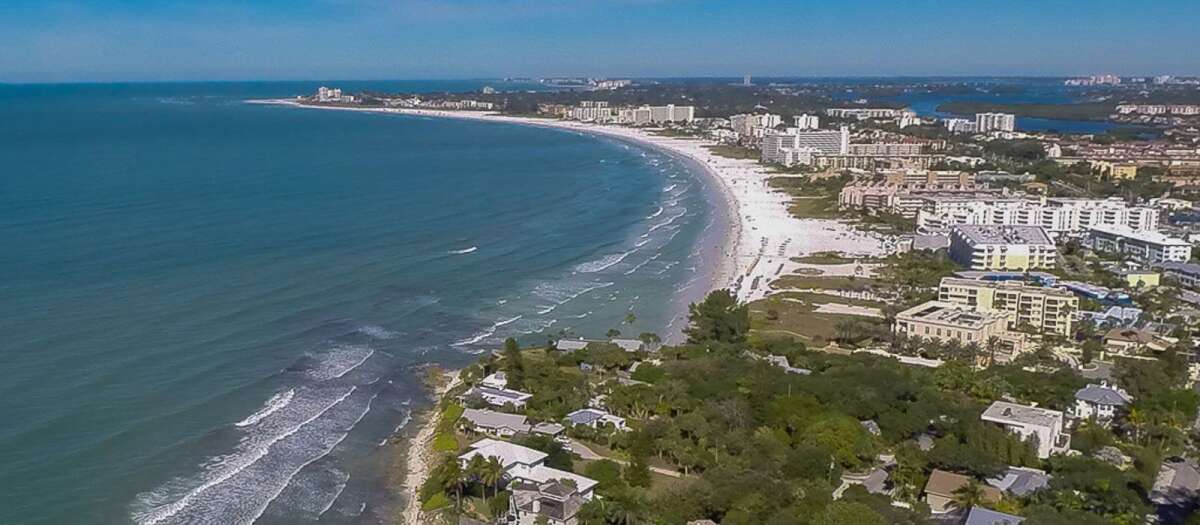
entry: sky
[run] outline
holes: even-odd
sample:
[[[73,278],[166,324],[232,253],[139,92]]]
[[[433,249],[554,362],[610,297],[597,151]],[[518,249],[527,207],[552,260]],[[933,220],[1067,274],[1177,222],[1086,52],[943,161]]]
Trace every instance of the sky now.
[[[400,79],[427,79],[574,76],[608,77],[819,76],[1061,76],[1102,73],[1200,75],[1200,4],[1195,0],[839,0],[833,1],[591,0],[0,0],[0,82]]]

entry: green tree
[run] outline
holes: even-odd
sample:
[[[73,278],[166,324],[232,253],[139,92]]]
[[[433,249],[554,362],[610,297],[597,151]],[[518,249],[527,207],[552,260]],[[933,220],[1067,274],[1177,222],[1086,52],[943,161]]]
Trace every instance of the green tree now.
[[[689,306],[689,325],[685,332],[690,343],[713,342],[737,343],[743,341],[750,328],[748,306],[739,304],[732,292],[726,289],[720,289],[709,293],[703,301]]]
[[[954,508],[963,509],[969,509],[984,503],[985,495],[983,488],[977,481],[972,480],[966,484],[959,487],[952,492],[952,499],[950,503]]]
[[[505,340],[503,353],[504,359],[503,368],[505,372],[509,388],[519,390],[524,389],[525,377],[525,367],[520,347],[516,340],[511,337]]]
[[[824,511],[816,516],[812,522],[815,525],[886,525],[885,518],[865,504],[840,501],[834,501]]]

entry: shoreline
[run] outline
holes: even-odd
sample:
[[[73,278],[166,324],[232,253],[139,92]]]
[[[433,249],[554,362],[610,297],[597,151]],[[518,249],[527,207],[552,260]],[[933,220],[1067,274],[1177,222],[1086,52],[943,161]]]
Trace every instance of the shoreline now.
[[[769,187],[768,179],[776,175],[754,160],[720,157],[704,147],[717,144],[704,138],[658,136],[644,129],[594,124],[567,120],[507,116],[500,113],[398,108],[366,108],[301,104],[292,99],[249,100],[248,103],[292,106],[302,108],[393,114],[533,126],[588,134],[632,142],[690,162],[712,183],[708,190],[711,196],[719,195],[724,204],[721,217],[724,221],[718,232],[703,234],[699,242],[702,255],[706,247],[719,254],[717,263],[710,267],[707,286],[698,295],[687,294],[677,298],[672,323],[686,315],[686,306],[713,290],[730,287],[742,303],[757,300],[772,294],[769,282],[802,266],[791,258],[824,251],[838,251],[850,256],[885,256],[886,250],[880,236],[861,232],[836,219],[802,219],[792,216],[788,210],[792,198]],[[708,246],[716,233],[721,234],[719,246]],[[665,341],[676,335],[666,334]]]
[[[776,175],[754,160],[732,159],[716,155],[704,147],[717,144],[706,139],[660,136],[641,129],[550,119],[505,116],[496,113],[390,108],[366,108],[308,105],[288,99],[246,101],[255,104],[281,105],[304,108],[378,113],[532,126],[609,138],[654,150],[684,162],[702,179],[707,201],[712,205],[710,220],[696,241],[697,277],[683,284],[671,300],[670,320],[664,328],[663,341],[669,344],[684,343],[681,321],[685,323],[689,304],[701,300],[711,291],[722,288],[734,290],[739,301],[748,302],[764,298],[771,293],[769,283],[779,276],[791,273],[803,265],[791,259],[816,252],[835,250],[851,255],[873,256],[885,253],[881,238],[856,231],[852,226],[833,219],[800,219],[792,216],[788,209],[791,197],[770,187],[767,180]],[[415,417],[417,433],[404,446],[403,504],[399,515],[405,524],[419,524],[422,516],[419,490],[435,465],[436,457],[432,447],[438,421],[438,406],[445,394],[459,382],[456,370],[443,385],[430,391],[433,404],[423,415]]]
[[[403,501],[398,514],[404,524],[419,524],[422,515],[419,494],[420,489],[430,474],[435,465],[436,455],[432,447],[438,423],[439,407],[446,393],[458,385],[460,381],[461,370],[445,370],[439,377],[444,383],[430,389],[431,406],[412,419],[417,423],[417,432],[403,447],[403,466],[405,474],[402,484]]]

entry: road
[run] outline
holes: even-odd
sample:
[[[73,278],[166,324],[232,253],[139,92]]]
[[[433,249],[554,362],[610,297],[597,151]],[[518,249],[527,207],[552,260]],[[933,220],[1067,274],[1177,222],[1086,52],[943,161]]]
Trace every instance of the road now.
[[[571,439],[568,448],[573,452],[585,460],[609,460],[622,465],[628,465],[628,462],[624,460],[603,456],[593,451],[578,441]],[[649,470],[655,473],[676,478],[683,478],[681,473],[673,470],[650,466]]]

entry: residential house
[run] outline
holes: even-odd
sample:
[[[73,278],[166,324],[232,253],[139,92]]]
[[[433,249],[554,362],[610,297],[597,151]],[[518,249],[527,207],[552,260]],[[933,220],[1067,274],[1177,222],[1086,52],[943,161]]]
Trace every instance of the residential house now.
[[[621,417],[615,416],[605,411],[593,408],[585,408],[569,413],[567,418],[571,424],[576,426],[581,425],[590,427],[594,429],[599,429],[607,425],[611,425],[617,430],[623,431],[628,430],[625,419]]]
[[[1048,487],[1051,477],[1044,471],[1038,469],[1021,467],[1014,467],[1010,466],[1002,474],[986,479],[987,484],[1000,490],[1005,493],[1018,497],[1024,497]]]
[[[971,508],[963,525],[1017,525],[1023,522],[1026,518],[992,510],[982,507],[975,506]]]
[[[586,348],[590,341],[582,340],[560,339],[555,344],[556,350],[567,352],[572,352]]]
[[[1113,419],[1118,411],[1129,405],[1132,401],[1132,397],[1123,389],[1109,385],[1103,381],[1099,384],[1089,384],[1075,393],[1075,403],[1070,412],[1072,417],[1080,419],[1088,419],[1093,418],[1106,421]]]
[[[1174,341],[1156,334],[1149,330],[1130,328],[1115,328],[1108,331],[1105,335],[1105,348],[1107,352],[1119,355],[1135,355],[1142,354],[1148,351],[1159,352],[1165,351]]]
[[[468,408],[463,411],[462,421],[473,430],[479,432],[501,437],[508,437],[519,433],[530,432],[530,427],[525,415],[509,414],[487,410],[481,410]]]
[[[508,519],[505,523],[512,525],[533,525],[541,523],[548,525],[577,525],[579,512],[587,502],[579,493],[578,489],[570,483],[558,480],[552,480],[540,483],[536,483],[520,480],[507,485],[510,493]]]
[[[495,458],[499,461],[504,471],[504,480],[511,483],[521,481],[529,483],[540,484],[555,480],[566,480],[586,502],[592,499],[597,481],[580,475],[548,467],[544,465],[547,454],[530,448],[499,440],[485,438],[471,445],[469,450],[458,458],[461,465],[466,467],[474,457]]]
[[[532,394],[504,388],[496,388],[485,386],[476,386],[463,394],[462,398],[466,399],[478,397],[489,405],[497,407],[511,406],[515,409],[522,409],[530,398],[532,398]]]
[[[1058,411],[995,400],[981,415],[982,420],[998,424],[1026,440],[1034,439],[1038,457],[1044,459],[1055,453],[1065,452],[1069,447],[1070,435],[1064,432],[1064,414]]]
[[[506,373],[502,371],[498,371],[485,377],[480,383],[483,386],[495,389],[502,390],[507,388],[508,384]]]
[[[1194,513],[1200,505],[1197,500],[1200,496],[1200,466],[1196,461],[1179,458],[1165,460],[1161,465],[1158,474],[1149,495],[1150,501],[1158,506],[1158,513],[1161,523],[1181,523],[1190,513]]]
[[[924,490],[925,500],[930,507],[931,513],[942,514],[954,510],[953,503],[956,491],[972,482],[970,477],[963,475],[935,469],[930,475]],[[983,500],[988,503],[997,503],[1003,498],[1000,490],[994,487],[983,485],[982,489],[984,495]]]

